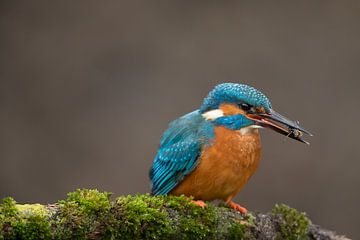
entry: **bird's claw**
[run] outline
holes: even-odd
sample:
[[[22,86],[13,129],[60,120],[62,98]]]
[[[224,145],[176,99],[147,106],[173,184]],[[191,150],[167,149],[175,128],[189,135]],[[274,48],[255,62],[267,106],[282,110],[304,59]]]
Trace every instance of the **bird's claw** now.
[[[247,213],[247,209],[232,201],[231,201],[227,203],[229,207],[235,210],[240,212],[241,214],[245,214]]]
[[[202,208],[205,208],[206,207],[206,203],[204,201],[200,200],[191,200],[191,203],[196,205]]]

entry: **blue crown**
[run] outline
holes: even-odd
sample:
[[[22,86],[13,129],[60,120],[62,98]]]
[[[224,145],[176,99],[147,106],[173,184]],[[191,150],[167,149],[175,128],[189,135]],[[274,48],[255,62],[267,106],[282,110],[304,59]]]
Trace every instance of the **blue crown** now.
[[[266,96],[262,93],[256,89],[250,86],[242,84],[230,83],[223,83],[218,85],[211,91],[209,93],[205,99],[204,98],[203,104],[200,109],[201,113],[218,108],[220,104],[225,103],[233,103],[237,104],[243,102],[244,102],[256,107],[263,107],[268,112],[272,108],[270,102]]]

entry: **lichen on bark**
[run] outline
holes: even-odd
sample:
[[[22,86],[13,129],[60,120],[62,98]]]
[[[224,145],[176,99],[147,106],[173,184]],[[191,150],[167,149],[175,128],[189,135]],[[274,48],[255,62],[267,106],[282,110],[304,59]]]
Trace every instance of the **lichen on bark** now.
[[[285,205],[276,205],[270,214],[255,213],[249,213],[245,216],[225,206],[216,206],[210,203],[204,209],[193,204],[184,196],[177,197],[173,196],[152,196],[148,194],[131,196],[121,196],[111,200],[111,193],[94,190],[82,189],[68,194],[68,198],[49,205],[31,204],[17,204],[13,198],[4,198],[0,206],[0,239],[291,239],[344,239],[330,231],[324,230],[312,224],[305,214]]]

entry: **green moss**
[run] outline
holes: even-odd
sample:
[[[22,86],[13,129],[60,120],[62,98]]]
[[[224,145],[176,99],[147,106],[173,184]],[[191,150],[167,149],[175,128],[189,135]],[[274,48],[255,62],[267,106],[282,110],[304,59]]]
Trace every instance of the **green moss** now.
[[[118,209],[120,214],[118,218],[120,222],[121,230],[121,237],[125,238],[146,239],[211,239],[218,223],[218,218],[214,206],[208,203],[207,207],[203,209],[191,203],[189,199],[184,196],[177,197],[173,196],[152,196],[147,194],[143,195],[121,197],[117,199]]]
[[[214,233],[214,229],[218,222],[217,214],[216,213],[215,208],[212,204],[208,203],[206,207],[202,208],[193,204],[187,199],[184,209],[179,209],[183,214],[180,219],[180,226],[181,231],[180,232],[184,233],[184,237],[188,237],[188,239],[208,239],[213,237]]]
[[[0,206],[0,239],[5,239],[5,237],[9,236],[9,232],[11,232],[12,228],[12,227],[11,223],[14,221],[18,211],[16,207],[16,202],[13,198],[9,197],[2,199]]]
[[[246,226],[242,224],[238,223],[235,223],[230,226],[228,232],[226,240],[227,239],[231,240],[250,239],[250,236],[246,234]]]
[[[240,215],[237,211],[233,210],[229,210],[228,206],[224,204],[220,204],[220,206],[216,208],[218,220],[218,225],[216,228],[216,239],[234,239],[232,240],[241,239],[254,239],[250,230],[254,223],[254,216],[249,213],[245,215]]]
[[[35,215],[30,215],[27,217],[20,219],[19,220],[12,223],[13,231],[14,231],[15,239],[47,239],[51,238],[51,228],[49,223],[46,218],[46,217],[40,215],[34,214]]]
[[[171,236],[173,233],[173,229],[167,212],[164,207],[164,197],[152,197],[148,194],[144,195],[119,197],[116,202],[117,204],[119,226],[120,228],[120,237],[124,239],[158,239],[160,235],[165,238]]]
[[[38,204],[16,204],[16,209],[23,214],[35,214],[33,213],[44,216],[47,214],[47,211],[44,205]]]
[[[102,193],[96,190],[81,189],[68,194],[68,198],[53,205],[44,206],[39,204],[18,204],[11,198],[5,198],[0,205],[0,240],[5,239],[253,239],[257,236],[261,236],[254,222],[259,223],[257,218],[250,214],[243,216],[237,212],[224,206],[216,207],[209,202],[204,209],[192,203],[190,199],[184,196],[177,197],[173,196],[150,196],[149,194],[132,196],[131,195],[119,197],[114,201],[110,201],[111,194],[106,192]],[[278,239],[305,239],[310,222],[305,215],[285,205],[276,205],[272,211],[272,215],[267,217],[271,228],[279,230]]]
[[[255,223],[254,222],[256,217],[251,213],[249,212],[245,215],[244,219],[248,224],[250,226],[255,226]]]
[[[46,216],[46,212],[43,206],[39,205],[35,205],[31,207],[27,208],[17,204],[12,198],[4,198],[0,207],[0,224],[2,228],[0,232],[0,239],[49,239],[51,236],[51,227],[49,222]]]
[[[80,189],[76,191],[68,194],[68,198],[65,200],[58,201],[59,211],[54,218],[55,225],[54,228],[54,239],[85,239],[94,232],[97,232],[97,228],[101,225],[102,229],[106,227],[111,218],[110,210],[112,206],[110,199],[111,193],[106,192],[102,193],[96,190]],[[103,231],[106,235],[108,233],[107,229]]]
[[[9,197],[7,197],[2,199],[2,202],[0,206],[0,212],[1,216],[6,217],[11,217],[16,215],[18,211],[16,207],[16,202],[13,198]]]
[[[278,238],[281,239],[297,240],[300,239],[307,239],[307,234],[309,226],[312,222],[307,218],[305,213],[299,212],[295,209],[288,206],[284,204],[276,204],[272,211],[274,217],[278,218],[279,229],[279,233]]]
[[[222,220],[219,216],[222,212],[218,211],[228,212],[228,208],[217,208],[209,202],[205,208],[194,205],[189,198],[182,196],[178,197],[172,196],[150,196],[149,194],[132,196],[125,196],[117,198],[115,202],[109,201],[110,193],[101,193],[96,190],[81,189],[68,194],[68,199],[57,202],[55,211],[38,204],[28,205],[17,205],[13,198],[4,199],[2,206],[2,218],[6,218],[7,224],[3,220],[2,225],[6,231],[0,235],[0,239],[90,239],[192,239],[229,239],[225,237],[230,235],[230,239],[243,239],[246,226],[225,216]],[[219,226],[223,226],[223,237],[217,238]]]
[[[102,193],[97,190],[82,189],[78,189],[77,191],[69,193],[66,202],[73,202],[77,204],[82,212],[87,213],[93,213],[104,212],[108,211],[111,207],[110,197],[113,193],[105,192]]]

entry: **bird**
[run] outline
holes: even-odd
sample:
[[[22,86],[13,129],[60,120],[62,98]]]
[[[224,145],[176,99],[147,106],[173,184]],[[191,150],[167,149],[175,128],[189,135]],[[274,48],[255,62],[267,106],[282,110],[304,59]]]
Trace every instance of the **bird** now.
[[[185,115],[171,122],[167,130],[163,133],[157,153],[150,168],[149,175],[151,182],[151,195],[173,195],[177,196],[184,195],[197,205],[204,208],[207,201],[219,200],[223,201],[231,208],[246,215],[247,209],[232,200],[241,190],[257,169],[261,156],[261,145],[259,128],[268,128],[295,140],[308,144],[302,137],[303,133],[313,136],[310,132],[301,127],[297,121],[292,121],[273,110],[272,106],[268,98],[261,92],[253,87],[238,83],[221,83],[213,88],[204,99],[200,108]]]

